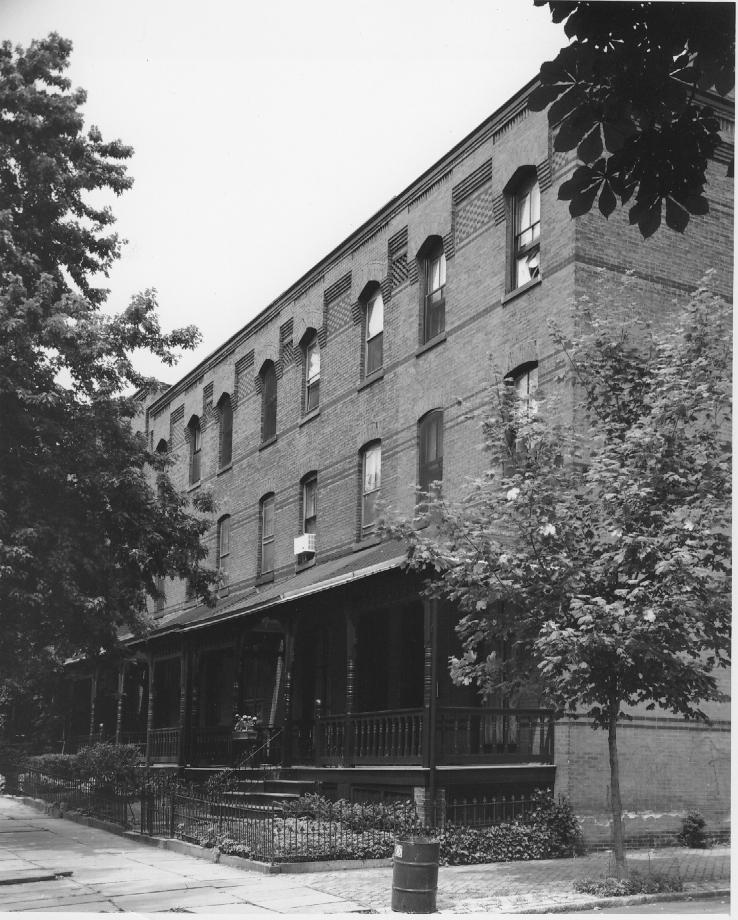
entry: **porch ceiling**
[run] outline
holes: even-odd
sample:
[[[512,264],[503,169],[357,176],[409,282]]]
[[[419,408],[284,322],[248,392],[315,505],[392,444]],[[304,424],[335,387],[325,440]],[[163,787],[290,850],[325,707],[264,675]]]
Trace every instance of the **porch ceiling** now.
[[[177,611],[158,620],[153,635],[173,630],[193,630],[247,614],[255,613],[344,585],[351,582],[400,567],[406,558],[396,542],[380,544],[321,564],[296,574],[287,579],[241,591],[213,609],[200,605]]]

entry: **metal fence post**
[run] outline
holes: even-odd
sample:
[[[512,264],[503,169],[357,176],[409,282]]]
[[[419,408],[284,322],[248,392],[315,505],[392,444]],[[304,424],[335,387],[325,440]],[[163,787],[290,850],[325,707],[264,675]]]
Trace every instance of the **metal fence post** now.
[[[175,807],[176,793],[172,792],[170,796],[169,809],[169,838],[175,838]]]

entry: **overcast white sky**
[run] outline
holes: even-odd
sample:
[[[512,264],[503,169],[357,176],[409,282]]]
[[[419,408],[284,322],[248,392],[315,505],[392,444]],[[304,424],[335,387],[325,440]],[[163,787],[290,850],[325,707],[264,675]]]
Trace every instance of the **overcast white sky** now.
[[[0,0],[0,36],[23,45],[54,30],[74,41],[71,82],[87,89],[86,124],[98,124],[107,140],[117,136],[136,149],[129,167],[135,188],[114,202],[118,233],[129,241],[109,280],[109,307],[120,311],[136,291],[155,286],[164,328],[196,323],[203,333],[203,344],[170,370],[149,357],[138,362],[142,370],[173,383],[276,297],[323,256],[519,89],[566,41],[562,27],[551,24],[548,8],[534,8],[531,0],[460,0],[451,6],[446,0],[271,0],[267,3],[227,0]]]

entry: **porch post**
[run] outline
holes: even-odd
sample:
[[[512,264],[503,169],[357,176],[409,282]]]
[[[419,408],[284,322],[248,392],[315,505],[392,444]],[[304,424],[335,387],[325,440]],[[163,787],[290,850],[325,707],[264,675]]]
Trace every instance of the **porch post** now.
[[[180,689],[179,712],[179,733],[177,757],[178,767],[183,768],[186,762],[188,749],[188,734],[187,729],[188,721],[187,717],[188,711],[190,675],[190,652],[188,640],[183,637],[180,658]]]
[[[197,737],[199,725],[200,709],[201,658],[199,649],[195,647],[191,652],[190,673],[190,700],[191,698],[189,725],[190,748],[189,755],[191,764],[196,766],[199,762],[199,752],[197,744]]]
[[[283,706],[284,717],[283,728],[284,742],[282,746],[282,766],[290,767],[292,759],[292,717],[295,635],[296,625],[292,616],[289,616],[286,622],[284,661],[284,673]]]
[[[90,698],[90,718],[88,742],[90,743],[95,732],[96,708],[97,688],[99,667],[96,666],[91,677]]]
[[[146,746],[145,757],[147,765],[151,764],[151,747],[153,727],[155,690],[154,667],[153,655],[149,652],[146,657],[148,670],[148,689],[147,712],[146,741]]]
[[[436,748],[437,697],[437,639],[438,601],[434,599],[424,600],[424,652],[423,721],[423,766],[430,768],[431,773],[430,778],[431,784],[435,784]]]
[[[125,688],[125,681],[127,662],[124,660],[120,665],[118,671],[118,681],[117,704],[116,718],[115,741],[115,745],[120,745],[122,738],[122,727],[124,710]]]
[[[354,723],[352,718],[355,708],[357,637],[357,613],[352,610],[348,610],[346,616],[346,699],[343,741],[343,759],[346,766],[354,766],[353,757],[354,753],[352,728]]]

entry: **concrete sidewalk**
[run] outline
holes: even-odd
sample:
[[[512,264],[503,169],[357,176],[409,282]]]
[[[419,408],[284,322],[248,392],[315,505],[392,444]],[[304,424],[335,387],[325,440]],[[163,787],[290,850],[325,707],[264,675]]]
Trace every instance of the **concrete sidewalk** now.
[[[390,911],[392,871],[390,867],[277,875],[266,875],[180,854],[62,819],[53,819],[11,797],[0,796],[0,911],[149,912],[170,911],[217,914],[236,913],[346,913]],[[609,868],[610,854],[602,853],[575,859],[507,863],[440,868],[437,900],[440,913],[501,912],[526,912],[545,908],[562,911],[592,902],[592,896],[573,893],[573,881],[586,876],[603,876]],[[709,850],[664,849],[630,854],[631,863],[643,871],[679,873],[690,893],[724,890],[729,886],[729,848]],[[49,875],[72,871],[71,875],[49,879]],[[15,877],[27,880],[4,885]]]

